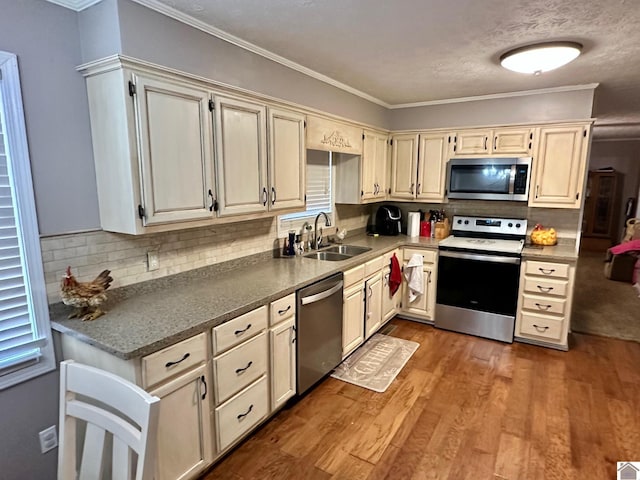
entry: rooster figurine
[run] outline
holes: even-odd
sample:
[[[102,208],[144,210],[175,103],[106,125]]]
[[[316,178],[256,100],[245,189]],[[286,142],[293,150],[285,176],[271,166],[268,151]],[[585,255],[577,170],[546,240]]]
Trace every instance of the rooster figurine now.
[[[80,318],[84,321],[96,319],[105,313],[98,307],[108,299],[105,292],[109,287],[113,279],[109,270],[103,270],[92,282],[78,282],[71,272],[71,267],[69,266],[66,271],[61,283],[61,295],[63,303],[70,306],[75,307],[75,311],[68,318]]]

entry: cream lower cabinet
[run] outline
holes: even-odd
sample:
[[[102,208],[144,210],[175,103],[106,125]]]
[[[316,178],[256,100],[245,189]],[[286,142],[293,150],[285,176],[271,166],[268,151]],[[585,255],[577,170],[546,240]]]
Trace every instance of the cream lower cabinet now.
[[[568,335],[575,274],[575,264],[532,260],[525,260],[521,266],[520,287],[515,330],[515,340],[564,350],[568,350]]]
[[[161,399],[157,437],[156,472],[155,478],[168,480],[193,478],[207,467],[213,460],[212,437],[212,423],[210,405],[211,388],[212,384],[207,365],[203,364],[198,367],[167,382],[149,391]]]
[[[364,264],[344,272],[343,280],[344,284],[343,295],[343,318],[342,357],[345,358],[356,348],[364,342]]]
[[[216,436],[218,452],[222,453],[238,441],[269,414],[268,364],[269,365],[267,326],[268,322],[268,307],[264,306],[213,328],[213,389],[215,393],[215,406]]]
[[[382,272],[379,271],[365,281],[365,339],[367,339],[377,331],[382,326],[382,299],[383,295],[382,286]]]
[[[284,405],[288,399],[294,396],[296,392],[296,329],[295,324],[296,300],[295,293],[271,303],[270,308],[270,327],[269,331],[270,341],[270,372],[271,394],[271,411],[275,411]]]
[[[529,199],[529,207],[572,208],[579,209],[582,204],[582,195],[586,178],[585,174],[588,158],[591,125],[583,123],[540,127],[536,153],[534,158]]]
[[[403,253],[404,264],[403,267],[403,275],[402,294],[401,313],[416,318],[423,320],[430,321],[434,321],[436,294],[437,260],[437,252],[430,250],[411,248],[404,248]],[[413,301],[409,301],[409,291],[404,273],[407,265],[412,255],[417,253],[423,257],[423,293],[416,296]]]

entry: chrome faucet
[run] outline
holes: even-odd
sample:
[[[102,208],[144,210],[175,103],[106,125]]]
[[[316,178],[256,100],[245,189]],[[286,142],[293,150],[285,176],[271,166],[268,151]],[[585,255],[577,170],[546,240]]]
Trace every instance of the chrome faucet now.
[[[315,217],[314,228],[314,243],[313,248],[317,250],[317,249],[321,248],[322,244],[322,234],[318,235],[318,221],[320,216],[324,216],[325,220],[325,226],[332,226],[329,218],[325,212],[321,212]]]

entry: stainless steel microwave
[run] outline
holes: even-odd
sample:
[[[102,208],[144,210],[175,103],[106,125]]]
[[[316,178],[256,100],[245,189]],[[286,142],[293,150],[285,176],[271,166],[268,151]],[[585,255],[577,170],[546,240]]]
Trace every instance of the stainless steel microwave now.
[[[446,183],[446,194],[449,199],[528,201],[530,182],[532,157],[523,158],[456,158],[448,160]]]

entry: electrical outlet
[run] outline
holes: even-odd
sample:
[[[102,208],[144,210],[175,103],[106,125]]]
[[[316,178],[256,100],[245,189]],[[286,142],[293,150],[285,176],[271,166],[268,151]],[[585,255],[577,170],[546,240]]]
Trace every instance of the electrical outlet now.
[[[147,257],[148,271],[152,271],[160,269],[159,268],[159,257],[158,252],[159,251],[156,250],[152,251],[148,251],[147,253]]]
[[[41,450],[43,454],[57,447],[58,443],[57,430],[55,425],[54,425],[40,432],[39,433],[39,438]]]

